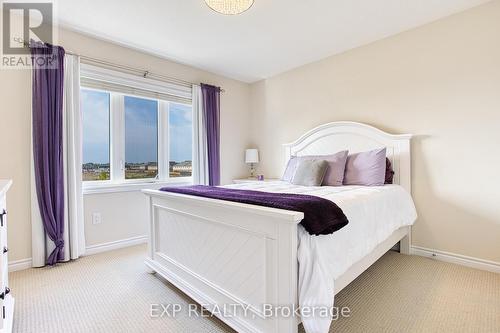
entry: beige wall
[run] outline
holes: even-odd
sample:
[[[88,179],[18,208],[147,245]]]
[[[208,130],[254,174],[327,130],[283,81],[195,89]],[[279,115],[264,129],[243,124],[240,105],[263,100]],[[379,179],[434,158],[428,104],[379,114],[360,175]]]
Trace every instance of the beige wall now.
[[[229,183],[233,177],[239,177],[246,173],[246,166],[243,162],[243,151],[247,144],[249,135],[248,122],[249,88],[248,84],[226,78],[193,68],[91,38],[62,29],[59,33],[59,42],[66,50],[120,64],[147,69],[153,72],[171,76],[194,82],[202,82],[222,86],[226,92],[221,95],[221,161],[222,183]],[[0,178],[14,179],[14,183],[8,196],[9,222],[9,235],[10,261],[31,257],[30,191],[29,167],[30,161],[30,73],[26,70],[0,70],[0,99],[2,103],[0,110]],[[147,208],[144,198],[139,192],[131,193],[86,195],[84,199],[87,239],[87,245],[93,245],[147,234],[147,226],[138,216],[144,216]],[[102,212],[103,224],[95,225],[90,224],[90,214],[95,211]],[[133,212],[131,203],[138,203]]]
[[[420,217],[413,230],[413,244],[419,246],[500,262],[500,154],[498,146],[500,142],[500,0],[422,27],[291,71],[252,85],[252,137],[262,154],[261,170],[268,176],[279,176],[282,169],[282,156],[281,144],[295,139],[309,129],[326,122],[344,120],[364,122],[393,133],[411,133],[417,135],[412,145],[413,194]]]
[[[111,193],[107,193],[88,195],[84,195],[85,238],[87,247],[110,242],[144,236],[148,235],[148,216],[149,202],[147,197],[139,191],[129,191],[131,192]],[[92,224],[92,215],[95,211],[101,213],[101,223],[96,225]]]
[[[6,70],[0,69],[0,100],[2,104],[0,108],[0,178],[14,180],[13,184],[7,195],[8,223],[8,243],[10,260],[22,259],[31,257],[30,191],[30,107],[31,103],[30,94],[30,73],[23,70]]]

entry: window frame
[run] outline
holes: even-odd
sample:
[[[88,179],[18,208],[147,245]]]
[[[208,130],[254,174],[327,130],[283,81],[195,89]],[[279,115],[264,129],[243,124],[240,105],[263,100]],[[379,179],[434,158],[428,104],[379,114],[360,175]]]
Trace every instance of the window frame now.
[[[79,89],[86,90],[102,91],[110,94],[109,125],[109,142],[110,180],[81,181],[84,194],[117,192],[128,191],[136,191],[145,188],[152,188],[161,187],[161,185],[188,184],[192,184],[194,177],[170,177],[169,166],[170,168],[169,121],[169,111],[171,103],[178,104],[182,104],[191,107],[192,113],[192,105],[187,103],[132,94],[128,92],[124,93],[91,87],[86,86],[83,81]],[[125,96],[129,96],[156,101],[158,103],[157,112],[157,141],[157,160],[158,170],[156,178],[133,179],[125,179]],[[134,76],[134,80],[129,83],[132,88],[149,88],[152,80],[158,86],[158,81],[148,79],[144,78],[145,83],[143,86],[138,82],[138,78]],[[113,77],[109,75],[109,70],[103,70],[109,77],[110,81],[113,81]],[[124,73],[119,73],[122,82]],[[97,70],[92,65],[92,70]]]

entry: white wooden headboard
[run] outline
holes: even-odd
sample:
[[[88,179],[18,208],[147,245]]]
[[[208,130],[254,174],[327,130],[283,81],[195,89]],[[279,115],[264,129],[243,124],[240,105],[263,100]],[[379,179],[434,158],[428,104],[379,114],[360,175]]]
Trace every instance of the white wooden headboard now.
[[[292,143],[284,144],[285,150],[285,166],[291,156],[316,155],[322,155],[331,154],[343,150],[348,150],[353,153],[385,147],[387,148],[387,156],[391,161],[395,173],[394,178],[394,183],[402,186],[411,194],[411,171],[410,142],[412,135],[408,134],[402,134],[398,135],[390,134],[371,126],[362,123],[342,121],[343,122],[332,122],[317,127],[309,131]]]

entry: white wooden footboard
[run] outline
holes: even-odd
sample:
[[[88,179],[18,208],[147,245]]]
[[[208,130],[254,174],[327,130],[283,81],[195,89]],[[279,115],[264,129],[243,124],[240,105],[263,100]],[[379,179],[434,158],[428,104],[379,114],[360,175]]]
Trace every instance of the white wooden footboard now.
[[[285,306],[292,308],[297,302],[297,225],[303,218],[303,213],[204,198],[150,190],[143,190],[150,198],[150,226],[148,256],[146,263],[150,268],[164,277],[192,298],[239,332],[284,332],[288,333],[297,331],[298,319],[291,316],[270,316],[264,305]]]

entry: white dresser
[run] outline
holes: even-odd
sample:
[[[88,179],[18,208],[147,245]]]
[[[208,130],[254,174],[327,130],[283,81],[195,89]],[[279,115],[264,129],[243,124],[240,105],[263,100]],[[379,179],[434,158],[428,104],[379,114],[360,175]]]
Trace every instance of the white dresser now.
[[[13,317],[14,303],[14,299],[9,288],[8,279],[8,258],[7,235],[7,215],[6,198],[8,190],[12,184],[12,180],[0,180],[0,333],[10,333],[12,330]]]

